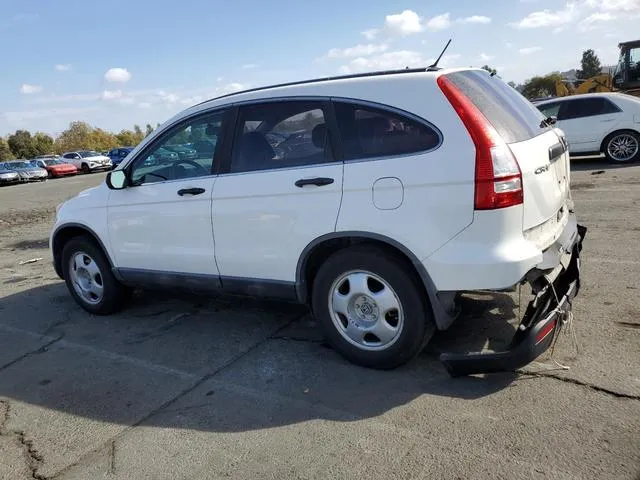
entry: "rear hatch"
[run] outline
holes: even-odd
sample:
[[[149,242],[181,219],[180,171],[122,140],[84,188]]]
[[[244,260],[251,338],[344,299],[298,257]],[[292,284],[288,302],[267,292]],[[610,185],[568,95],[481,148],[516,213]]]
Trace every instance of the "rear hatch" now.
[[[560,212],[569,195],[569,160],[566,144],[553,128],[544,123],[545,116],[518,92],[496,76],[492,76],[483,70],[465,70],[446,74],[447,78],[475,105],[507,144],[515,157],[522,175],[523,201],[523,230],[537,230],[544,225],[545,236],[556,236],[547,228],[549,220],[556,224],[563,221],[564,212]]]

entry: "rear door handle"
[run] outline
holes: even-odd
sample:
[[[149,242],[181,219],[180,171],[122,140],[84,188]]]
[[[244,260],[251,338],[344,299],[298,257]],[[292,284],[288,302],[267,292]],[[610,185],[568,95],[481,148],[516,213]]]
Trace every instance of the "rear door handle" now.
[[[317,178],[300,179],[295,182],[295,186],[301,188],[307,185],[325,186],[334,183],[334,179],[325,177],[315,177]]]
[[[177,194],[180,196],[189,195],[199,195],[205,192],[205,188],[185,188],[187,189],[182,189],[178,190]]]

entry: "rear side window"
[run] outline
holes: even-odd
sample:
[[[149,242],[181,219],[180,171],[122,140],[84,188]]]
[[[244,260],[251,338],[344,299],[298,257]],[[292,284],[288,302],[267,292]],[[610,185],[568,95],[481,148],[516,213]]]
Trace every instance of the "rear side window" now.
[[[545,117],[558,117],[559,111],[561,106],[561,102],[555,102],[547,104],[541,105],[540,104],[537,108],[542,112]]]
[[[596,98],[590,98],[576,99],[565,101],[561,110],[558,119],[561,120],[567,120],[587,117],[619,112],[619,108],[607,99],[594,97]]]
[[[491,76],[485,71],[463,71],[445,75],[483,114],[507,143],[521,142],[532,138],[546,131],[549,127],[545,126],[541,127],[541,123],[546,117],[517,91],[495,76]]]
[[[334,102],[337,121],[343,148],[345,160],[399,155],[419,152],[435,148],[440,142],[440,136],[436,131],[425,124],[396,113],[382,109],[343,102]]]

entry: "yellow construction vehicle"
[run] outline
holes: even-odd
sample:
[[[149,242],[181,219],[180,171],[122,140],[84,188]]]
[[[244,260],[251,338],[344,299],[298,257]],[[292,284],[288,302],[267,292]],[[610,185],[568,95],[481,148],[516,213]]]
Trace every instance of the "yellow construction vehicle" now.
[[[602,74],[580,81],[575,85],[567,81],[556,81],[555,86],[556,96],[560,97],[588,93],[617,91],[640,97],[640,39],[635,41],[625,42],[619,44],[620,55],[618,63],[614,71],[613,75],[606,74]]]

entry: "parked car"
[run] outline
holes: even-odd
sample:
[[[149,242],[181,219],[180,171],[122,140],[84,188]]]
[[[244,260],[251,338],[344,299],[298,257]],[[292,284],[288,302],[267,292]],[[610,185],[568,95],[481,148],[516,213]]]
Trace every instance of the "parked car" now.
[[[0,163],[0,186],[5,185],[12,184],[20,182],[20,176],[18,172],[11,169],[3,163]]]
[[[640,98],[620,93],[592,93],[535,102],[536,107],[547,117],[553,117],[557,122],[557,126],[565,133],[570,149],[571,155],[590,155],[603,153],[610,162],[621,163],[640,161]]]
[[[111,150],[111,151],[107,152],[107,156],[111,159],[112,165],[112,169],[118,166],[135,147],[119,147]]]
[[[570,197],[568,152],[560,131],[548,125],[537,108],[499,78],[479,69],[439,69],[431,68],[347,76],[255,89],[220,97],[180,112],[136,147],[120,168],[108,173],[104,184],[60,205],[50,240],[55,269],[80,307],[95,314],[111,314],[124,306],[128,289],[138,285],[211,290],[287,299],[310,305],[329,343],[348,360],[372,368],[394,368],[420,353],[437,329],[447,329],[456,318],[458,293],[509,289],[528,283],[534,296],[508,350],[488,353],[445,353],[440,357],[452,375],[513,369],[530,362],[549,347],[579,288],[579,255],[586,228],[578,226]],[[209,143],[222,142],[208,164],[179,159],[171,165],[148,166],[147,160],[183,134],[205,125]],[[306,132],[284,157],[277,157],[269,138],[272,131],[293,131],[301,127]]]
[[[177,154],[180,160],[195,160],[198,156],[196,150],[191,148],[188,148],[182,145],[177,144],[175,145],[166,145],[165,148],[166,149]]]
[[[106,170],[110,170],[112,167],[112,163],[110,158],[92,150],[82,150],[84,151],[67,152],[62,155],[63,160],[74,165],[84,173],[87,174],[95,171]]]
[[[48,173],[49,178],[69,176],[76,175],[78,171],[77,167],[72,164],[64,162],[55,158],[39,159],[35,158],[30,163],[35,167],[44,168]]]
[[[18,173],[21,181],[23,182],[42,181],[46,181],[48,177],[48,173],[45,169],[34,166],[28,160],[14,160],[5,162],[5,168],[12,170]]]
[[[165,148],[158,148],[151,154],[145,159],[146,165],[159,165],[176,162],[180,159],[178,154],[169,150]]]

